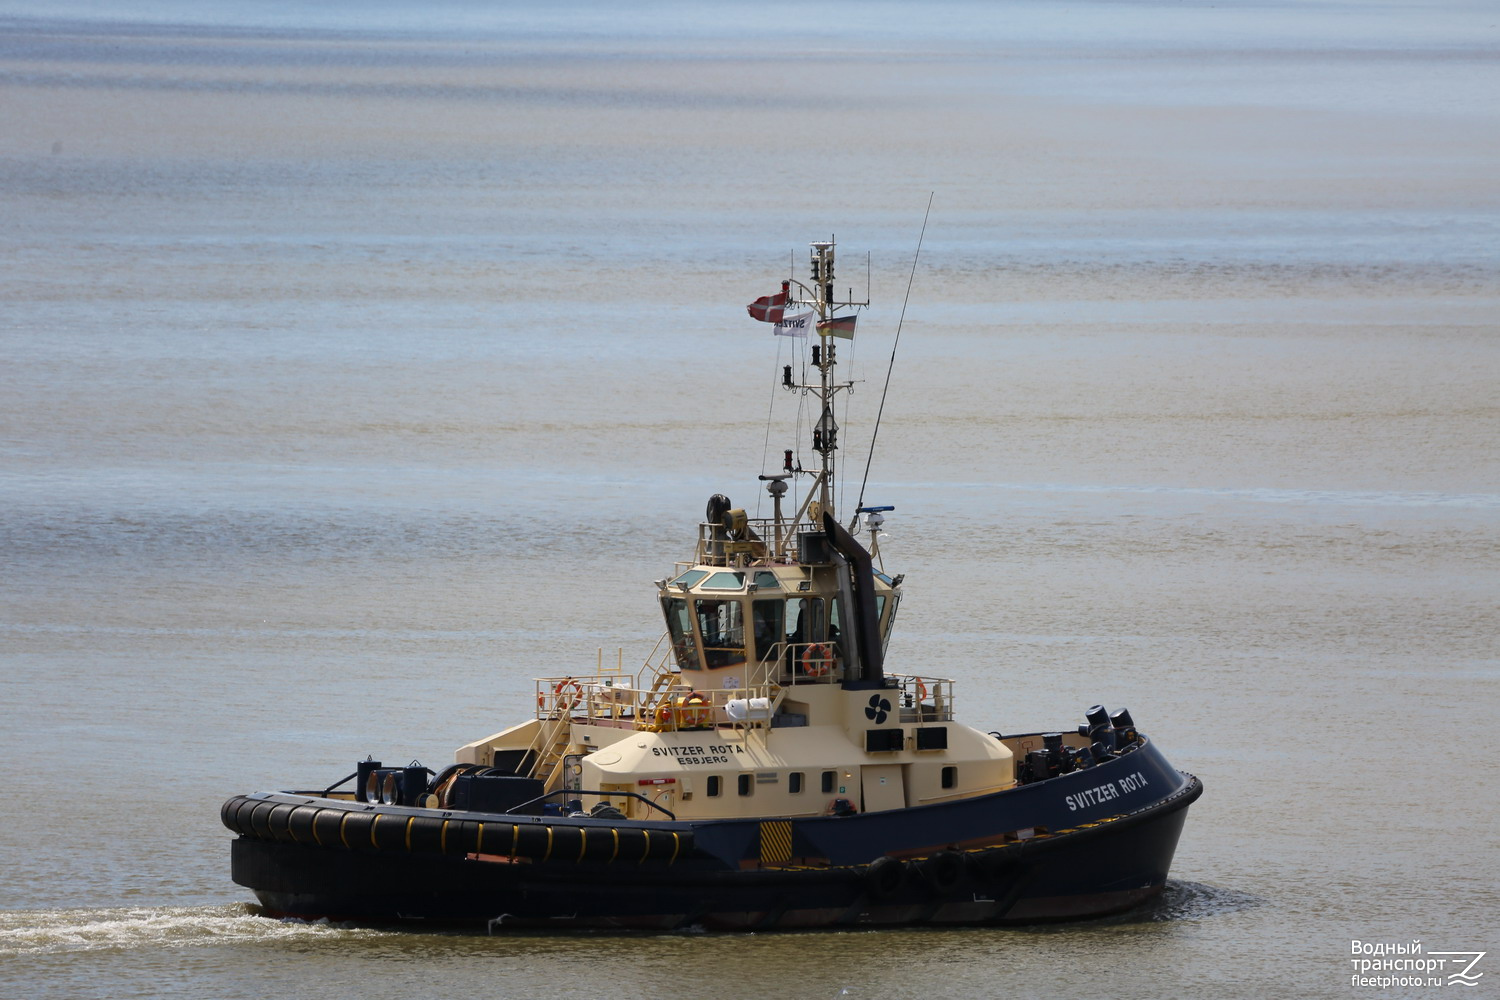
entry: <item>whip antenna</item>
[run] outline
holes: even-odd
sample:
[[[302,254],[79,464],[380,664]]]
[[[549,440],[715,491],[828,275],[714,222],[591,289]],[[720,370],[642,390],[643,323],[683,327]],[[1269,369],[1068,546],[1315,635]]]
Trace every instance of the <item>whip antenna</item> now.
[[[889,364],[870,444],[869,452],[854,517],[857,522],[859,509],[863,506],[863,500],[884,405],[887,395],[900,335],[920,253],[935,192],[931,192],[920,233],[908,283],[897,327]]]

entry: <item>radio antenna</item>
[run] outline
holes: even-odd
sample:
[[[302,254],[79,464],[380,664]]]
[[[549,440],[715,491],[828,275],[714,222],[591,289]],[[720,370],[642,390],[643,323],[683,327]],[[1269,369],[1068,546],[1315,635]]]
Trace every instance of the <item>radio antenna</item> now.
[[[901,331],[919,258],[932,203],[935,192],[930,192],[928,204],[919,236],[907,288],[899,318],[889,364],[870,444],[869,453],[854,516],[857,522],[859,509],[863,507],[863,500],[881,420],[884,405],[888,391]]]

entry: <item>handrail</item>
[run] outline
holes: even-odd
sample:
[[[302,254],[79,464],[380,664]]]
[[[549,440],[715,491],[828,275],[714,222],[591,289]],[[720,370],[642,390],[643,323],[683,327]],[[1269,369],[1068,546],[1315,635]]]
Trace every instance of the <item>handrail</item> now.
[[[902,714],[902,721],[954,721],[954,681],[949,678],[921,675],[889,673],[885,675],[887,681],[894,681],[901,696],[899,709]]]
[[[358,777],[358,770],[333,783],[323,790],[321,795],[325,797],[331,793],[335,789],[349,781]]]

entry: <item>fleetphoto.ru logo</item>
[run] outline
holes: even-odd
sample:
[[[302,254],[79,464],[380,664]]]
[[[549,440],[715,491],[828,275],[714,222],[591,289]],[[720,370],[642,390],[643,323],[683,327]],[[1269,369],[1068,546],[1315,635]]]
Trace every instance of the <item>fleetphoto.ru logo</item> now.
[[[1381,942],[1377,943],[1363,942],[1358,939],[1351,941],[1352,966],[1351,986],[1382,989],[1397,988],[1459,986],[1474,987],[1485,973],[1476,968],[1487,951],[1425,951],[1420,940],[1393,943]]]

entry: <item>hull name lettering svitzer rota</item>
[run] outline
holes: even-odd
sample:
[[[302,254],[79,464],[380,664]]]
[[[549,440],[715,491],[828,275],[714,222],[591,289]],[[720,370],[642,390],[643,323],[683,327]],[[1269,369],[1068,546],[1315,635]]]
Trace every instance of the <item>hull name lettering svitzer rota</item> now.
[[[367,760],[327,789],[240,794],[223,803],[222,820],[233,833],[232,872],[270,914],[380,922],[414,920],[529,926],[750,929],[857,925],[1000,923],[1095,916],[1132,907],[1162,890],[1189,805],[1202,793],[1198,778],[1175,769],[1124,709],[1090,708],[1084,723],[1068,731],[1003,735],[962,725],[952,678],[887,671],[885,658],[905,579],[885,573],[879,542],[887,506],[857,506],[847,528],[834,515],[838,433],[834,400],[851,385],[836,380],[837,339],[853,337],[856,302],[834,296],[835,244],[812,243],[810,282],[791,280],[750,306],[751,317],[772,324],[808,312],[818,320],[799,377],[784,365],[780,384],[811,402],[810,464],[788,449],[780,469],[759,476],[775,508],[771,518],[753,518],[723,495],[711,496],[692,556],[655,584],[667,631],[637,673],[618,667],[536,680],[533,716],[457,749],[455,763],[439,771]]]

